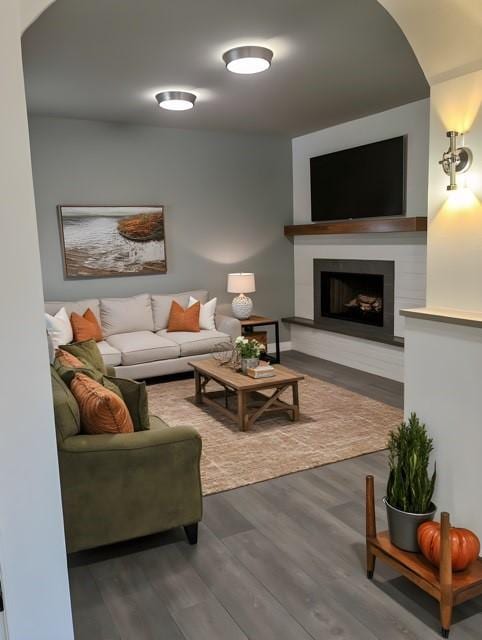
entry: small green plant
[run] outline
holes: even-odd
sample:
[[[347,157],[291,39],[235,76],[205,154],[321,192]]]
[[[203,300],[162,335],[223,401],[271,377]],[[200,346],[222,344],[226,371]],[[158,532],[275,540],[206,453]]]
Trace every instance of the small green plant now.
[[[252,358],[259,358],[260,354],[265,350],[265,346],[261,343],[255,339],[249,339],[240,335],[235,341],[235,347],[240,357],[245,359]]]
[[[390,472],[387,487],[387,501],[392,507],[408,513],[426,513],[430,511],[436,476],[436,470],[434,466],[433,476],[429,477],[428,470],[430,455],[433,450],[433,440],[428,436],[425,424],[421,423],[416,414],[412,413],[408,421],[401,424],[396,431],[390,432],[388,443]]]

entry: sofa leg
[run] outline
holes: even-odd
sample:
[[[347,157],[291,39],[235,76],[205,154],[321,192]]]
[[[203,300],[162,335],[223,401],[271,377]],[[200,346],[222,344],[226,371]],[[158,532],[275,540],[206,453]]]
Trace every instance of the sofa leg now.
[[[185,525],[184,527],[185,533],[187,538],[190,545],[194,545],[197,544],[198,538],[198,523],[193,523],[195,524]]]

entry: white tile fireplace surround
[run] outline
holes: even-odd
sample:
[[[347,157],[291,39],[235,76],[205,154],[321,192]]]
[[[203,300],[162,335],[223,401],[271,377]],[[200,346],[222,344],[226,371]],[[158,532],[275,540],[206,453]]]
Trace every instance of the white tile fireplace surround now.
[[[388,233],[384,234],[359,234],[347,236],[319,236],[297,237],[294,241],[295,289],[295,316],[310,319],[314,319],[313,264],[314,259],[388,260],[395,262],[394,311],[394,335],[403,338],[405,321],[399,312],[401,308],[425,307],[426,259],[426,233]],[[403,348],[347,335],[296,325],[291,325],[291,337],[293,349],[338,363],[399,381],[403,381]]]

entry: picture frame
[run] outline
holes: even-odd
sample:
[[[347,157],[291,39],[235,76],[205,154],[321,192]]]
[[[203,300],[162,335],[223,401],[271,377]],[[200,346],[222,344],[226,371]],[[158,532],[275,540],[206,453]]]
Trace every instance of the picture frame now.
[[[167,270],[165,228],[165,211],[163,205],[76,205],[58,204],[57,209],[64,275],[65,279],[83,279],[165,274]]]

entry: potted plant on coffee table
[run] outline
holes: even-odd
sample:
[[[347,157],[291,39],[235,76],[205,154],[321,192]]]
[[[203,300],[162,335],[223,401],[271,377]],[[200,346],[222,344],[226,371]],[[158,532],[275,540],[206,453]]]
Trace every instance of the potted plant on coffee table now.
[[[433,450],[433,442],[427,433],[426,427],[413,412],[408,421],[401,424],[396,431],[390,433],[388,444],[390,470],[385,501],[387,512],[388,524],[391,541],[394,545],[404,550],[414,552],[420,551],[417,541],[417,528],[423,522],[433,519],[437,508],[432,501],[436,476],[435,467],[431,477],[429,473],[430,454]]]
[[[241,363],[241,369],[244,374],[248,368],[254,368],[258,366],[261,353],[265,350],[265,346],[254,338],[250,339],[239,335],[235,342],[235,348],[239,356]]]

